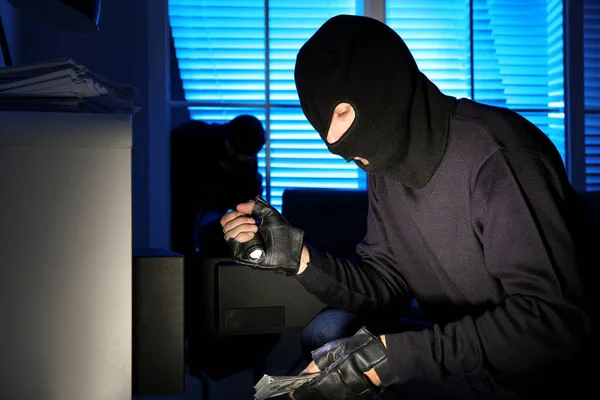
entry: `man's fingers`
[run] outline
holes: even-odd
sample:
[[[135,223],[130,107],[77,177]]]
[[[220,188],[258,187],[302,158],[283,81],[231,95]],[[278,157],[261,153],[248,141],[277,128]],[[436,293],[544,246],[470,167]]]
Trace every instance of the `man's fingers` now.
[[[235,237],[235,240],[241,243],[244,243],[249,241],[256,235],[252,232],[245,232],[240,234]]]
[[[239,204],[236,208],[236,210],[244,214],[251,214],[252,210],[256,201],[252,200],[251,201],[247,201],[249,202]]]
[[[289,395],[292,399],[299,400],[323,400],[333,398],[337,397],[324,397],[322,393],[317,389],[315,382],[310,382],[302,386],[289,393]]]
[[[238,217],[227,222],[223,225],[223,233],[227,233],[231,231],[239,226],[244,225],[256,225],[256,221],[252,218],[248,217],[247,215],[243,214],[240,213]]]
[[[257,232],[258,228],[256,225],[248,224],[244,224],[236,227],[226,232],[224,236],[224,240],[234,239],[239,242],[246,242],[250,240],[254,237],[255,232]]]
[[[258,231],[258,228],[254,219],[239,211],[232,211],[221,218],[220,222],[223,228],[224,238],[225,240],[234,239],[240,242],[246,242],[250,240],[254,237],[254,233]]]
[[[237,218],[241,216],[245,216],[245,214],[238,211],[231,211],[226,214],[220,219],[220,223],[223,228],[226,224]]]
[[[317,366],[314,361],[310,361],[312,362],[298,375],[305,375],[310,374],[317,373],[321,372],[319,368]]]
[[[320,370],[317,366],[314,361],[311,361],[307,367],[301,372],[300,372],[299,376],[321,372]],[[291,399],[295,400],[294,393],[296,391],[292,391],[288,394]]]

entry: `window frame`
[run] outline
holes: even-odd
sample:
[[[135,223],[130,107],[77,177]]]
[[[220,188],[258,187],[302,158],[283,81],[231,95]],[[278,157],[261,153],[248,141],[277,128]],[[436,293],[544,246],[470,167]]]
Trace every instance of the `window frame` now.
[[[164,232],[158,236],[150,235],[149,245],[168,243],[170,220],[169,216],[170,204],[169,195],[170,191],[169,172],[169,146],[170,116],[172,108],[184,106],[180,102],[172,100],[169,84],[171,78],[169,42],[170,38],[168,6],[168,0],[157,0],[147,10],[146,21],[148,29],[147,51],[148,57],[148,103],[146,108],[148,115],[148,133],[147,137],[148,157],[153,162],[148,162],[148,195],[149,199],[148,214],[148,232]],[[563,0],[563,41],[565,81],[564,87],[565,115],[565,144],[566,168],[572,185],[578,191],[586,191],[584,113],[583,104],[583,11],[582,0]],[[369,16],[385,22],[385,0],[356,0],[356,14]],[[265,112],[269,112],[268,81],[267,84],[267,106]],[[267,162],[267,176],[271,172]],[[267,124],[267,133],[271,128]],[[271,140],[267,135],[267,144]],[[268,51],[268,34],[266,46]],[[268,12],[267,0],[265,6]]]

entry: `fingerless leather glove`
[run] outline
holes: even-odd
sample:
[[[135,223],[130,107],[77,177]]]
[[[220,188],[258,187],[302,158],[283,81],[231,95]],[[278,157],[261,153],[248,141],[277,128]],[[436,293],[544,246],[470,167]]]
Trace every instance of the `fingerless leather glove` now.
[[[322,372],[319,376],[309,383],[297,389],[294,393],[295,400],[313,399],[336,400],[354,399],[361,400],[370,400],[377,395],[380,389],[371,382],[364,373],[374,368],[382,383],[382,388],[391,385],[399,381],[390,368],[386,349],[379,337],[374,336],[364,326],[352,337],[333,341],[312,352],[313,360]]]
[[[299,268],[304,234],[302,230],[290,226],[283,216],[263,199],[258,195],[251,213],[252,217],[259,219],[257,236],[262,244],[264,254],[256,260],[250,257],[250,247],[256,245],[256,241],[241,243],[229,238],[228,243],[232,253],[234,261],[257,269],[268,270],[287,275],[295,275]]]

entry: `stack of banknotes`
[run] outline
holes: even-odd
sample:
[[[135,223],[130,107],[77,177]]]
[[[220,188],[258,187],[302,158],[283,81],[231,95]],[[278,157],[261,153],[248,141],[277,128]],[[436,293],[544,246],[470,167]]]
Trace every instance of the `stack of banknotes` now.
[[[261,400],[289,393],[311,381],[320,374],[316,373],[314,374],[310,374],[299,376],[276,376],[264,375],[254,387],[255,391],[254,400]]]

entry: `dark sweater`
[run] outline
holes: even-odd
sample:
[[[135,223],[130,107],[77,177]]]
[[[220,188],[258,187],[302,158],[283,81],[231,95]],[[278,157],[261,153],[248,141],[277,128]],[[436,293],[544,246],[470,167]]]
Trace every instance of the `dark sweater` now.
[[[309,267],[297,277],[304,287],[325,303],[345,310],[362,313],[383,310],[406,310],[412,298],[416,298],[432,328],[420,331],[385,335],[390,359],[402,382],[419,375],[436,379],[455,374],[486,373],[515,382],[544,375],[545,366],[572,356],[579,348],[580,341],[590,330],[591,322],[583,307],[581,280],[578,273],[577,234],[575,194],[569,183],[559,154],[545,135],[525,119],[510,111],[461,100],[451,116],[447,150],[432,179],[422,189],[412,189],[392,180],[377,176],[369,176],[369,207],[367,236],[357,248],[360,260],[340,260],[311,248]]]

